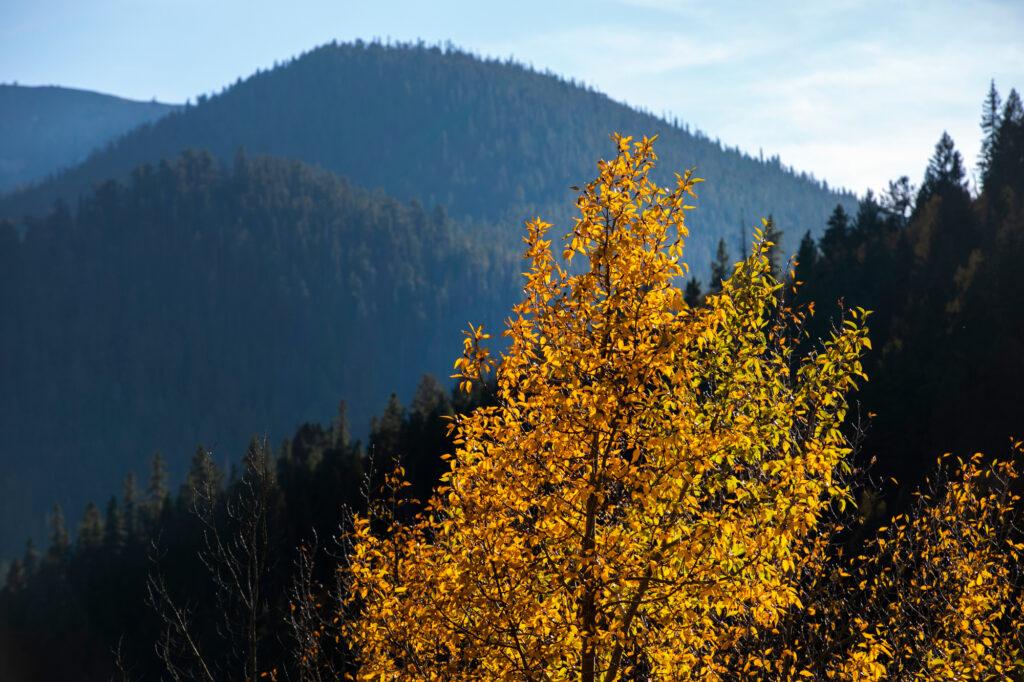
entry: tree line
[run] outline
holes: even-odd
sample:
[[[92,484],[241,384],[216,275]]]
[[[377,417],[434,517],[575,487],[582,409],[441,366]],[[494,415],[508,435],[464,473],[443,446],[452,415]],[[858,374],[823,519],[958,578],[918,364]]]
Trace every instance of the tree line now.
[[[294,676],[304,664],[296,638],[312,636],[312,623],[291,623],[289,607],[297,589],[324,601],[335,581],[334,563],[342,548],[335,541],[352,513],[364,512],[396,462],[402,462],[415,494],[425,501],[443,469],[442,455],[453,447],[445,419],[493,401],[493,387],[472,392],[448,391],[431,375],[423,376],[408,407],[392,395],[385,409],[372,419],[367,441],[352,439],[345,401],[329,424],[306,423],[274,449],[262,438],[253,438],[238,463],[225,470],[208,447],[197,446],[179,487],[173,485],[165,456],[154,453],[146,476],[126,475],[120,493],[99,504],[88,502],[76,528],[70,528],[59,504],[50,512],[47,542],[41,547],[30,539],[21,556],[11,562],[0,597],[0,640],[4,652],[0,672],[5,679],[164,679],[175,666],[184,680],[203,677],[189,654],[179,648],[186,633],[203,653],[204,665],[220,679],[236,676],[248,666],[263,673],[275,666]],[[231,569],[251,570],[258,580],[248,586],[249,603],[243,607]],[[338,650],[330,663],[343,669],[347,657]],[[253,633],[238,630],[247,617],[254,625]],[[187,620],[187,633],[177,629]]]

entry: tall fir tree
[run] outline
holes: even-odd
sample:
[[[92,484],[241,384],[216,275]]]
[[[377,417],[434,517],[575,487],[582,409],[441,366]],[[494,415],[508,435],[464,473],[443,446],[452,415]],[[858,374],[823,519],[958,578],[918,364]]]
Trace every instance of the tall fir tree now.
[[[223,485],[224,475],[214,461],[211,452],[203,446],[198,446],[194,454],[179,497],[179,502],[184,505],[184,509],[193,509],[196,504],[204,500],[212,500],[220,491]]]
[[[122,487],[122,515],[126,540],[131,541],[137,540],[141,533],[138,484],[134,473],[129,472],[124,479]]]
[[[4,586],[4,590],[12,594],[17,593],[23,590],[27,581],[27,577],[22,559],[15,558],[11,563],[8,569]]]
[[[837,204],[827,221],[826,228],[820,241],[822,255],[827,259],[834,261],[840,258],[847,245],[849,238],[850,221],[847,213],[841,204]]]
[[[808,282],[815,269],[818,259],[818,249],[814,239],[808,229],[802,238],[796,255],[795,278],[796,282]]]
[[[861,237],[871,240],[878,237],[885,227],[885,222],[882,215],[882,207],[870,188],[858,205],[858,210],[855,222],[855,229]]]
[[[955,146],[953,139],[947,132],[943,132],[926,169],[925,176],[918,194],[917,205],[921,206],[934,195],[947,196],[953,193],[966,194],[967,189],[966,180],[966,174],[962,156]]]
[[[715,294],[719,293],[722,288],[722,282],[730,277],[733,265],[731,261],[726,243],[724,238],[719,238],[715,257],[711,264],[711,278],[709,288],[710,293]]]
[[[341,400],[338,405],[337,413],[332,423],[332,447],[339,449],[347,448],[350,444],[351,436],[347,412],[347,405],[345,400]]]
[[[55,503],[50,518],[50,544],[47,551],[47,560],[49,564],[60,567],[66,565],[70,550],[70,535],[67,529],[65,518],[61,505]]]
[[[90,501],[86,506],[84,514],[78,529],[77,540],[79,549],[91,550],[98,549],[103,544],[104,536],[104,524],[103,519],[98,507],[94,502]]]
[[[153,526],[159,523],[169,500],[168,474],[165,462],[159,451],[154,453],[151,463],[147,494],[147,520]]]
[[[396,394],[392,393],[383,414],[380,418],[374,417],[371,423],[370,442],[370,455],[375,458],[378,467],[388,467],[391,459],[401,456],[400,447],[405,416],[405,411]]]
[[[993,143],[991,153],[991,164],[985,179],[985,187],[991,185],[996,188],[1009,188],[1020,194],[1024,194],[1024,180],[1021,176],[1020,169],[1024,164],[1024,106],[1016,89],[1012,89],[1008,95],[1002,111],[999,129]]]
[[[695,276],[691,276],[687,281],[684,292],[684,299],[689,307],[696,307],[701,304],[703,297],[700,282]]]
[[[107,504],[104,523],[104,545],[108,551],[119,552],[126,546],[128,539],[128,531],[124,514],[115,496],[111,496]]]
[[[904,175],[893,181],[889,181],[887,188],[880,197],[880,206],[887,215],[890,221],[898,230],[905,227],[914,207],[914,187],[908,176]]]
[[[983,105],[982,117],[980,125],[983,135],[981,148],[978,161],[978,165],[982,178],[986,178],[991,165],[993,150],[999,130],[1002,117],[1001,100],[993,78],[990,82],[990,87]]]
[[[31,576],[35,574],[39,567],[40,561],[40,554],[33,541],[30,537],[26,542],[25,552],[24,553],[23,564],[26,575]]]

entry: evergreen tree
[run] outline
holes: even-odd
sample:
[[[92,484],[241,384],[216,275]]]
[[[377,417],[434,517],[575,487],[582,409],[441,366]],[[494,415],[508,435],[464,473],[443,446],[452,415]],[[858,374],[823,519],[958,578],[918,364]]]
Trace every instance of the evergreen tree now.
[[[26,546],[23,560],[23,564],[26,575],[31,576],[35,574],[38,569],[40,561],[40,554],[35,545],[34,541],[31,538],[26,541]]]
[[[882,209],[870,188],[858,205],[858,211],[855,222],[855,230],[865,239],[876,239],[885,227],[885,223],[882,219]]]
[[[124,480],[122,487],[122,516],[126,540],[133,541],[139,538],[141,534],[141,524],[139,514],[139,494],[135,474],[129,471]]]
[[[724,237],[720,238],[717,247],[715,257],[711,264],[710,293],[715,294],[720,293],[722,286],[722,282],[727,279],[731,274],[732,268],[732,264]]]
[[[4,587],[5,590],[10,593],[17,593],[22,591],[26,584],[27,578],[24,566],[20,558],[15,558],[9,566]]]
[[[684,299],[690,307],[695,307],[699,306],[702,300],[702,294],[700,282],[695,276],[691,276],[688,280],[684,292]]]
[[[447,394],[435,376],[426,373],[421,378],[413,398],[410,404],[410,417],[426,422],[444,415],[451,415],[451,406]]]
[[[104,523],[104,545],[109,551],[119,552],[126,546],[129,536],[125,516],[122,511],[115,496],[111,496],[108,501]]]
[[[55,504],[50,517],[50,543],[47,553],[47,560],[49,564],[60,567],[65,565],[70,551],[70,536],[66,526],[64,514],[61,505]]]
[[[332,447],[339,449],[347,448],[350,444],[351,436],[347,413],[347,406],[345,401],[341,400],[338,405],[338,411],[332,423]]]
[[[370,454],[375,460],[378,467],[389,467],[391,459],[402,455],[400,450],[405,412],[396,394],[392,393],[381,417],[374,417],[371,422],[370,439]]]
[[[191,463],[179,496],[179,502],[186,510],[194,509],[196,505],[213,499],[221,490],[223,483],[223,474],[214,461],[211,452],[202,446],[198,446],[192,458]]]
[[[920,207],[935,195],[945,196],[953,194],[967,194],[966,175],[961,154],[956,148],[952,138],[947,132],[943,132],[927,167],[922,185],[918,193],[917,206]]]
[[[902,176],[898,179],[889,182],[886,190],[880,198],[880,206],[894,226],[898,229],[906,227],[907,221],[914,208],[914,188],[907,176]]]
[[[90,501],[87,505],[78,529],[77,540],[79,548],[91,550],[99,548],[102,544],[104,539],[104,523],[100,512],[96,504]]]
[[[168,481],[168,476],[165,462],[160,452],[155,452],[151,461],[150,474],[147,495],[147,514],[149,523],[154,526],[160,521],[167,504],[169,496]]]
[[[1024,105],[1019,94],[1016,89],[1011,89],[1004,106],[1001,118],[1001,123],[1009,123],[1016,126],[1024,125]]]
[[[845,249],[849,238],[849,216],[841,204],[837,205],[828,219],[826,228],[820,241],[821,252],[826,259],[836,260]]]
[[[993,78],[990,82],[990,87],[983,106],[982,118],[980,125],[983,133],[982,144],[979,156],[978,165],[982,177],[986,178],[991,165],[993,150],[1000,126],[1001,120],[1001,100]]]
[[[818,259],[818,249],[814,239],[808,230],[802,238],[796,256],[795,277],[796,281],[806,283],[810,278],[815,269]]]

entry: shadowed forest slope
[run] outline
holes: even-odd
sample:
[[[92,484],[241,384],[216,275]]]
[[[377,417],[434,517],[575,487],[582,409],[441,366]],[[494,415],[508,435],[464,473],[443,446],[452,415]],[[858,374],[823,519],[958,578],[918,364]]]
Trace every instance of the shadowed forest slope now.
[[[44,510],[58,500],[74,509],[162,447],[178,475],[184,454],[200,442],[234,453],[256,432],[281,437],[302,421],[329,417],[341,396],[351,399],[353,421],[362,428],[393,390],[405,396],[425,369],[447,375],[467,319],[495,323],[514,297],[519,256],[457,230],[441,208],[429,210],[354,188],[336,176],[292,161],[240,157],[225,168],[206,153],[187,153],[176,161],[138,168],[127,185],[108,181],[73,214],[63,208],[28,225],[22,238],[12,223],[0,224],[0,375],[5,377],[0,394],[1,536],[5,553],[39,532]]]

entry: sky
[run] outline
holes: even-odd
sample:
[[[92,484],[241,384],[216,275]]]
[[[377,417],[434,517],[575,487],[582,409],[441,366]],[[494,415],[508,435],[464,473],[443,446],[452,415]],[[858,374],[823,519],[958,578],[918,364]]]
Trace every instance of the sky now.
[[[180,102],[223,86],[330,40],[447,41],[482,55],[507,57],[585,82],[617,100],[661,114],[667,113],[751,154],[779,155],[784,163],[850,190],[883,189],[889,180],[905,174],[917,183],[939,135],[947,129],[973,167],[980,141],[979,112],[991,78],[1005,97],[1011,87],[1024,88],[1024,0],[971,0],[769,2],[664,0],[515,0],[498,3],[481,0],[277,0],[0,0],[0,82],[78,87],[133,98]]]

